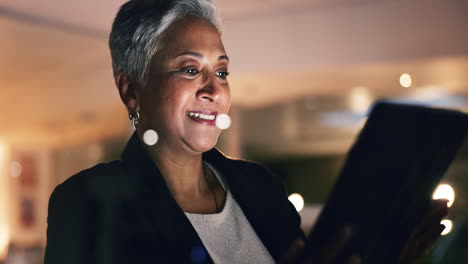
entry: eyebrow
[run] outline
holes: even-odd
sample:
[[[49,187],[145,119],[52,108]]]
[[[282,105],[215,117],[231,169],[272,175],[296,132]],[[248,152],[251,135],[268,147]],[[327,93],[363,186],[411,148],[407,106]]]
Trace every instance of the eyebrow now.
[[[186,51],[184,52],[183,52],[177,55],[176,58],[183,56],[188,55],[200,58],[203,58],[203,55],[201,53],[190,51]],[[224,59],[228,61],[229,61],[229,57],[226,55],[222,55],[218,57],[218,60],[222,60]]]
[[[219,60],[221,60],[226,59],[229,63],[229,57],[226,55],[221,55],[223,56],[219,56],[218,59]]]

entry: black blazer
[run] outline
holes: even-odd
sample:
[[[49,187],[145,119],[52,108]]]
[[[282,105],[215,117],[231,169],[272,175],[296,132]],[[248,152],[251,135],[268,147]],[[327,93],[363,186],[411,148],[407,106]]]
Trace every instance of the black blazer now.
[[[213,263],[199,237],[184,213],[172,197],[159,171],[140,142],[135,133],[128,143],[122,155],[122,160],[94,166],[75,175],[56,187],[50,198],[48,217],[47,242],[45,257],[45,264],[142,263]],[[225,178],[230,190],[258,236],[274,259],[278,259],[287,249],[295,238],[304,237],[300,227],[300,217],[290,202],[281,184],[273,178],[265,168],[256,163],[233,159],[225,156],[215,148],[203,154],[203,158],[217,168]]]

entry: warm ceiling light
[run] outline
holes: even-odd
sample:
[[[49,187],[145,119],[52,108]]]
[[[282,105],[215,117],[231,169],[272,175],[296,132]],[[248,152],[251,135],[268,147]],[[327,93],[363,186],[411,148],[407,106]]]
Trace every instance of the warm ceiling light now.
[[[410,75],[406,73],[405,73],[400,76],[400,85],[405,88],[407,88],[411,87],[412,83],[412,79]]]
[[[361,113],[363,114],[367,112],[370,105],[371,105],[373,98],[368,88],[359,86],[352,89],[351,92],[349,99],[349,104],[352,111],[357,113]]]

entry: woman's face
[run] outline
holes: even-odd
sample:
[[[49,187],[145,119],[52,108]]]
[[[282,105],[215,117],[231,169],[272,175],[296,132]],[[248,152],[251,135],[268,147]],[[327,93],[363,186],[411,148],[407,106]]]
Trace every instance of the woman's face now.
[[[174,23],[165,35],[164,46],[153,58],[151,64],[148,83],[141,91],[140,100],[140,109],[142,129],[155,129],[159,135],[158,147],[168,147],[174,150],[181,150],[195,154],[207,151],[215,146],[221,130],[216,127],[214,118],[219,114],[227,113],[230,106],[230,90],[227,78],[229,61],[223,46],[219,33],[212,24],[201,18],[190,16]]]

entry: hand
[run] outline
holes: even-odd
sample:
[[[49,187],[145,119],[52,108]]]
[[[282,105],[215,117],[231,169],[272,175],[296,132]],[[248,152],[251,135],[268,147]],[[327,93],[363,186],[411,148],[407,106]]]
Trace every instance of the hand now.
[[[322,264],[329,264],[333,262],[347,243],[351,237],[351,229],[348,227],[344,227],[341,231],[336,234],[334,238],[330,240],[327,244],[322,247],[318,254],[308,257],[301,263],[315,264],[319,263]],[[284,256],[279,259],[278,264],[286,264],[299,263],[299,258],[304,248],[305,244],[304,240],[300,239],[296,239],[292,244]],[[349,264],[359,264],[361,259],[357,256],[352,256],[348,261]]]
[[[420,260],[425,256],[428,255],[436,241],[439,237],[445,226],[440,224],[441,220],[448,215],[448,208],[447,204],[448,200],[444,199],[439,199],[437,200],[432,200],[428,210],[418,226],[415,229],[406,243],[400,255],[398,264],[406,264],[415,263]]]

